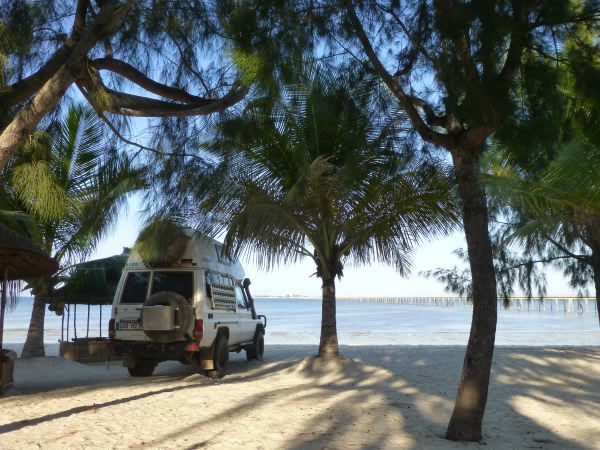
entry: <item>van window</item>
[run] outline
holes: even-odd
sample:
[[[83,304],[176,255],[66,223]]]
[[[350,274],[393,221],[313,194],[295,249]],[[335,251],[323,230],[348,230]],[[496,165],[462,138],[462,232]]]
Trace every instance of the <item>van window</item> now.
[[[236,301],[239,309],[247,309],[248,307],[244,294],[240,286],[236,285],[235,287],[235,291]]]
[[[213,309],[235,310],[236,306],[236,296],[234,286],[234,281],[231,277],[214,272],[207,271],[205,274],[206,284],[206,291],[208,298],[212,300]]]
[[[216,243],[215,245],[217,257],[220,263],[221,262],[227,264],[231,264],[234,262],[233,258],[229,255],[224,253],[223,249],[224,251],[223,245]]]
[[[193,283],[193,272],[189,271],[182,272],[166,271],[164,272],[156,271],[153,273],[152,284],[152,294],[163,291],[169,291],[178,293],[191,303],[193,299],[194,286]]]
[[[206,286],[207,296],[212,298],[211,285],[222,285],[234,287],[234,283],[233,279],[229,277],[215,272],[207,271],[205,274]]]
[[[122,294],[120,303],[136,304],[145,302],[147,293],[150,272],[128,272]]]

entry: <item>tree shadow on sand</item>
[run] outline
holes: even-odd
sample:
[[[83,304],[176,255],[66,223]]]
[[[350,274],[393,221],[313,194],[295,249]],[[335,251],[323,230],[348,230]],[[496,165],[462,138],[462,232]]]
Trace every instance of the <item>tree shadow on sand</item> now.
[[[394,448],[411,449],[434,448],[444,449],[480,447],[479,445],[446,441],[443,436],[451,412],[459,378],[464,347],[448,347],[446,351],[455,354],[450,367],[445,357],[443,362],[435,359],[440,349],[421,347],[370,347],[370,360],[378,361],[380,368],[389,370],[389,375],[381,375],[379,380],[328,407],[328,410],[313,418],[303,432],[290,441],[285,448],[290,450],[353,447],[368,449]],[[588,428],[589,438],[578,439],[579,443],[564,438],[525,414],[518,407],[522,397],[535,397],[541,393],[549,408],[572,406],[576,410],[599,416],[598,406],[600,402],[598,374],[582,373],[575,362],[582,353],[545,350],[497,348],[484,427],[484,443],[495,449],[531,448],[578,449],[593,448],[597,440],[592,436],[596,429]],[[373,377],[370,371],[332,382],[333,386],[358,385]],[[507,441],[506,436],[520,435],[518,447]],[[356,356],[352,347],[345,347],[342,352],[349,357]],[[589,357],[597,359],[600,368],[600,353],[591,353]],[[379,404],[373,405],[373,397],[382,398]],[[499,389],[501,384],[510,384],[510,389]],[[571,417],[571,424],[577,423],[577,417]],[[369,431],[357,434],[356,428]],[[412,380],[402,385],[399,380]],[[494,416],[503,418],[494,421]]]
[[[353,361],[331,366],[315,364],[315,360],[307,359],[279,370],[300,373],[305,379],[304,383],[249,396],[223,412],[176,429],[145,444],[157,446],[175,442],[182,436],[188,436],[199,428],[215,430],[235,417],[250,415],[259,419],[265,403],[275,404],[282,415],[297,399],[300,404],[319,404],[320,408],[308,411],[300,420],[289,421],[285,426],[286,443],[281,447],[291,450],[334,448],[355,448],[368,449],[479,448],[481,444],[449,442],[442,437],[452,408],[464,349],[459,347],[448,348],[456,357],[452,366],[438,360],[439,349],[395,347],[370,347],[370,359],[380,362],[379,366]],[[592,374],[583,374],[570,365],[565,365],[561,358],[577,358],[577,352],[555,355],[556,362],[552,363],[553,351],[540,350],[531,358],[531,348],[522,353],[515,349],[499,349],[494,370],[494,377],[488,405],[488,418],[485,423],[484,443],[494,449],[515,448],[514,440],[505,444],[507,433],[519,434],[518,448],[586,449],[594,445],[591,439],[589,447],[566,439],[519,411],[514,404],[515,397],[532,395],[535,389],[541,389],[547,399],[553,400],[555,406],[566,403],[576,403],[592,413],[597,397],[595,388],[599,382]],[[510,375],[511,390],[499,391],[499,384],[507,384],[508,369],[521,371],[521,378]],[[570,380],[590,389],[576,391],[561,382],[562,378]],[[342,352],[348,357],[356,356],[352,347],[345,347]],[[551,364],[552,379],[547,380],[546,364]],[[261,441],[255,441],[254,445],[273,441],[266,434]],[[492,410],[504,419],[496,423],[491,415]],[[226,440],[233,438],[230,434],[218,437]]]
[[[452,366],[438,360],[439,349],[400,347],[371,347],[369,359],[379,361],[378,367],[354,360],[341,368],[314,365],[314,360],[307,359],[285,369],[303,374],[306,382],[299,385],[270,390],[268,396],[260,394],[247,397],[224,412],[177,429],[152,441],[151,445],[159,446],[191,433],[199,427],[214,429],[222,422],[250,413],[260,418],[260,405],[266,402],[281,404],[281,413],[285,414],[286,404],[298,399],[321,405],[318,411],[312,410],[295,423],[287,423],[285,448],[291,450],[334,448],[357,448],[366,449],[479,448],[481,444],[446,441],[443,436],[452,407],[464,349],[460,347],[449,347],[444,350],[454,354]],[[551,350],[514,349],[500,348],[497,353],[484,430],[484,443],[494,449],[515,448],[515,441],[505,437],[518,435],[518,448],[579,449],[593,448],[594,439],[581,439],[579,443],[566,439],[519,410],[517,399],[536,395],[539,390],[550,407],[562,407],[572,404],[590,414],[598,414],[594,408],[598,403],[598,377],[578,370],[576,364],[564,364],[564,358],[576,360],[581,352],[555,352]],[[348,357],[357,356],[353,347],[345,347],[342,352]],[[510,389],[499,390],[500,384],[510,384]],[[577,383],[585,389],[573,389],[573,383]],[[263,443],[270,441],[265,435]],[[499,422],[493,417],[503,417]]]
[[[120,361],[111,361],[107,363],[82,364],[56,357],[46,357],[27,360],[17,360],[15,371],[15,382],[13,388],[0,397],[0,402],[7,403],[9,399],[33,394],[48,393],[52,392],[55,397],[64,398],[76,396],[82,393],[111,388],[125,385],[133,387],[155,385],[159,387],[165,384],[180,381],[185,378],[198,374],[200,380],[210,383],[215,381],[201,376],[202,372],[196,364],[183,364],[173,361],[160,363],[152,377],[131,377]],[[253,379],[293,364],[294,360],[282,358],[275,365],[267,364],[261,364],[257,361],[246,362],[244,355],[233,355],[228,370],[228,379],[237,376],[244,377],[248,376]],[[44,371],[45,375],[42,380],[35,372]]]
[[[160,401],[160,395],[190,390],[190,395],[199,396],[216,386],[243,385],[239,398],[224,400],[227,406],[213,412],[210,407],[185,422],[173,421],[168,432],[156,432],[142,443],[147,447],[209,448],[213,446],[226,448],[231,441],[242,447],[284,448],[290,450],[334,448],[389,449],[449,449],[480,448],[480,444],[455,443],[445,440],[443,436],[455,397],[464,351],[463,347],[426,347],[370,346],[366,363],[357,357],[366,355],[362,347],[341,347],[347,359],[331,364],[302,356],[314,353],[314,346],[270,346],[268,356],[272,362],[245,362],[238,358],[232,362],[229,376],[222,380],[214,381],[194,375],[195,370],[189,367],[165,366],[159,377],[137,380],[125,376],[120,379],[51,392],[54,398],[68,397],[92,390],[109,390],[119,386],[132,386],[132,395],[100,403],[77,406],[26,421],[15,421],[0,426],[0,433],[14,431],[93,410],[100,410],[126,403],[140,402],[148,398]],[[600,369],[600,352],[562,349],[526,349],[499,347],[496,351],[486,417],[484,421],[484,443],[494,450],[513,448],[571,449],[575,450],[595,448],[595,427],[587,425],[578,430],[577,443],[554,432],[562,426],[577,426],[577,413],[599,418],[600,390],[600,373],[586,371],[580,360],[584,359]],[[566,416],[564,423],[550,424],[539,419],[544,408],[555,409]],[[9,398],[0,401],[2,407],[11,408]],[[259,379],[262,383],[251,390],[251,381]],[[262,421],[268,423],[253,429],[251,425]],[[537,410],[534,418],[528,415],[532,408]],[[287,417],[293,407],[293,420]]]

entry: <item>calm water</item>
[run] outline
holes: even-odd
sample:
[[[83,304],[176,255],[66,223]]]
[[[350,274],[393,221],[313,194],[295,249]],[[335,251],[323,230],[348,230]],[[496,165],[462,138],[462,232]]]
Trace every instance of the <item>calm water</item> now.
[[[412,305],[378,304],[341,301],[337,303],[339,344],[352,345],[463,345],[467,342],[472,309],[463,307],[443,307]],[[528,311],[513,309],[506,310],[502,309],[499,313],[497,344],[502,345],[552,346],[561,345],[591,345],[600,346],[600,329],[596,312],[580,315],[573,313]],[[320,325],[320,301],[309,299],[259,299],[255,301],[258,313],[268,315],[267,343],[276,344],[318,344]],[[14,311],[9,311],[6,318],[4,340],[8,343],[21,343],[25,341],[33,299],[23,297]],[[55,343],[60,338],[62,318],[47,310],[45,339],[47,343]],[[100,306],[91,306],[89,337],[100,336]],[[87,306],[79,306],[77,310],[77,337],[86,337]],[[106,336],[107,321],[110,315],[110,307],[102,307],[102,335]],[[70,338],[74,337],[72,328],[73,314],[71,309],[71,327]]]

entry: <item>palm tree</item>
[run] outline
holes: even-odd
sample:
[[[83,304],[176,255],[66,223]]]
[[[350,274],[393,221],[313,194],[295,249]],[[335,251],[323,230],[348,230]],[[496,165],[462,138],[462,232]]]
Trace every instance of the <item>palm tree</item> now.
[[[110,227],[129,194],[142,186],[143,170],[135,168],[127,157],[108,146],[103,138],[104,131],[101,123],[94,111],[72,106],[64,119],[51,124],[47,131],[35,133],[32,139],[18,153],[6,168],[2,176],[4,206],[0,204],[0,210],[22,210],[34,219],[28,226],[33,241],[49,255],[53,256],[63,269],[87,256]],[[45,356],[43,341],[45,310],[45,298],[50,296],[60,277],[28,280],[35,297],[27,338],[22,353],[22,357]]]
[[[252,105],[242,114],[227,118],[220,122],[218,137],[206,148],[219,157],[220,164],[205,178],[210,181],[197,188],[196,195],[203,203],[201,226],[208,226],[215,234],[227,230],[224,247],[237,256],[253,250],[260,265],[268,269],[279,263],[294,262],[303,257],[311,258],[316,266],[316,276],[322,280],[322,314],[319,356],[330,357],[339,355],[336,320],[336,278],[342,278],[344,264],[363,265],[375,260],[392,265],[403,275],[410,269],[410,254],[417,244],[433,236],[447,232],[456,223],[458,212],[445,176],[424,160],[418,160],[409,152],[399,152],[402,117],[398,112],[390,121],[379,120],[378,107],[373,104],[375,90],[367,84],[352,86],[348,80],[332,80],[316,70],[305,76],[297,85],[284,87],[281,98],[269,106]],[[207,193],[207,183],[213,188]]]

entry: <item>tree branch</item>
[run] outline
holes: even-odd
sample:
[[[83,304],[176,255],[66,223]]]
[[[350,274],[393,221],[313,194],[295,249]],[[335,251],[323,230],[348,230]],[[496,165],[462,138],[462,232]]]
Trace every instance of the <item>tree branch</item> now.
[[[552,262],[558,260],[571,258],[574,257],[570,255],[561,256],[551,257],[543,259],[537,260],[526,261],[512,265],[512,266],[502,268],[497,272],[502,273],[507,272],[511,270],[526,266],[532,264],[543,263],[547,263]],[[579,255],[582,256],[584,255]]]
[[[512,1],[513,11],[513,29],[510,34],[510,41],[506,59],[504,65],[497,76],[495,81],[500,89],[504,89],[508,96],[508,90],[512,80],[519,66],[525,42],[526,31],[528,24],[528,8],[521,6],[519,2]]]
[[[118,139],[129,145],[135,146],[141,150],[145,150],[154,152],[157,149],[150,148],[130,140],[124,137],[114,125],[108,119],[103,112],[97,111],[98,115],[115,135],[116,135]],[[81,89],[82,88],[78,86]]]
[[[223,97],[216,99],[204,99],[200,102],[193,104],[174,103],[126,93],[115,91],[105,86],[99,77],[86,74],[78,80],[85,96],[96,109],[126,116],[139,117],[165,117],[172,116],[183,117],[209,114],[222,111],[243,99],[248,90],[243,86],[235,86]],[[99,103],[91,95],[98,92],[107,99]]]
[[[59,69],[66,61],[69,57],[72,44],[70,45],[62,45],[48,60],[38,71],[25,78],[7,86],[0,86],[0,105],[11,107],[25,100],[37,92]]]
[[[100,12],[92,25],[87,29],[82,37],[74,46],[64,63],[42,84],[28,104],[19,111],[8,125],[0,134],[0,169],[1,171],[15,151],[20,147],[36,128],[45,115],[49,113],[63,96],[68,88],[75,80],[84,66],[86,54],[98,41],[116,31],[122,24],[124,18],[136,0],[130,0],[124,5],[110,0],[103,3]]]
[[[414,48],[424,56],[434,67],[438,66],[437,62],[425,49],[421,44],[422,43],[418,41],[413,37],[404,23],[392,7],[387,8],[377,2],[376,6],[384,12],[390,15],[400,27],[406,36],[411,42]]]
[[[159,83],[149,78],[143,73],[129,64],[121,60],[110,58],[99,58],[88,62],[98,70],[107,70],[121,75],[137,85],[148,91],[169,99],[183,102],[187,104],[193,104],[197,106],[206,106],[215,100],[208,99],[190,94],[184,90]]]
[[[181,153],[172,153],[159,150],[155,148],[148,147],[138,143],[130,140],[124,137],[113,123],[107,118],[105,114],[101,111],[96,110],[99,116],[105,123],[118,139],[127,144],[138,148],[141,150],[148,151],[162,156],[177,157],[188,157],[204,161],[204,159],[200,156],[183,152]],[[76,83],[82,94],[87,97],[87,93],[83,89],[80,83],[78,82]],[[139,152],[134,155],[134,159],[135,158]]]
[[[402,87],[398,82],[387,70],[383,65],[373,48],[360,21],[359,20],[352,4],[352,0],[345,0],[345,4],[349,19],[368,58],[375,70],[392,93],[397,99],[408,115],[421,138],[427,142],[443,147],[449,150],[456,148],[457,142],[454,136],[436,132],[429,128],[412,103],[409,96],[405,93]]]
[[[81,36],[85,29],[86,22],[85,20],[87,11],[89,4],[89,0],[78,0],[75,15],[73,27],[73,36],[77,37]]]
[[[589,257],[588,257],[584,255],[579,255],[575,254],[568,250],[568,249],[548,235],[545,235],[546,239],[549,241],[556,247],[561,251],[570,257],[578,260],[581,261],[589,262]]]
[[[426,121],[429,126],[436,126],[444,128],[448,127],[447,126],[447,121],[445,116],[438,116],[435,112],[432,106],[426,101],[413,95],[407,96],[412,104],[422,109],[425,115]]]

